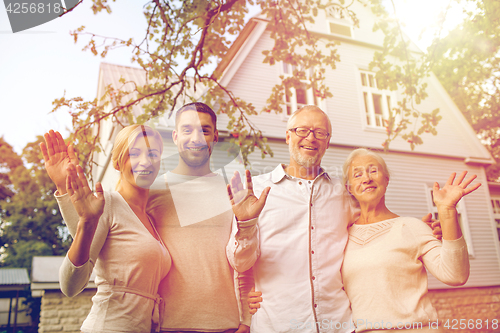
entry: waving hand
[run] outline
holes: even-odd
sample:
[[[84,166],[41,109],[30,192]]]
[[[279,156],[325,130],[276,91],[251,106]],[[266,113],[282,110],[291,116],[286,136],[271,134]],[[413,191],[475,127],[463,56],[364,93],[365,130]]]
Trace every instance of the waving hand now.
[[[60,133],[51,130],[44,135],[45,143],[41,143],[40,146],[45,162],[45,168],[49,176],[55,184],[58,190],[59,194],[66,194],[66,185],[67,169],[70,163],[77,166],[78,162],[72,144],[67,147]]]
[[[230,201],[233,208],[233,211],[238,221],[243,221],[252,219],[258,217],[258,216],[264,207],[270,187],[265,188],[259,199],[253,194],[253,186],[250,171],[246,170],[245,172],[247,187],[248,188],[244,189],[239,173],[236,171],[234,175],[231,179],[230,185],[227,185],[227,189]]]

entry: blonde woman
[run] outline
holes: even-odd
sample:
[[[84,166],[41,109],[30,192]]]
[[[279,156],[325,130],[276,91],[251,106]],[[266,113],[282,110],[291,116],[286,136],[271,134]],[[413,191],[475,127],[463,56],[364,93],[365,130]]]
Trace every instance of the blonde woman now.
[[[81,168],[73,165],[74,156],[72,148],[67,150],[59,134],[51,132],[46,135],[46,144],[41,146],[46,162],[47,171],[58,187],[58,200],[61,211],[79,214],[76,230],[69,230],[73,236],[73,242],[60,269],[60,283],[62,292],[71,298],[85,289],[94,268],[96,275],[97,294],[92,298],[93,305],[81,328],[81,332],[151,332],[152,320],[158,324],[161,300],[157,295],[158,284],[167,274],[171,265],[170,256],[155,228],[154,223],[146,213],[146,205],[150,186],[158,174],[163,146],[160,134],[148,126],[132,125],[125,128],[117,135],[112,154],[113,167],[120,172],[120,180],[116,192],[103,192],[100,184],[96,184],[96,196],[90,189]],[[61,175],[67,175],[65,187],[61,183]]]

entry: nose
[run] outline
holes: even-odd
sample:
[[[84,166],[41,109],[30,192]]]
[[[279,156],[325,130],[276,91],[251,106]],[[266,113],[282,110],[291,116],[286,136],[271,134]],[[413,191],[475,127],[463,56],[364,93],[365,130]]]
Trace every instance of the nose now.
[[[199,144],[200,143],[205,143],[204,134],[203,136],[203,131],[201,131],[195,130],[194,132],[193,130],[191,137],[191,141]]]
[[[316,139],[314,135],[313,131],[310,131],[305,139],[309,140],[310,141],[315,141]]]
[[[147,152],[140,154],[139,164],[143,166],[148,166],[152,164],[152,162],[151,158],[148,154]]]
[[[368,183],[372,180],[371,175],[369,172],[364,172],[362,176],[362,179],[361,179],[363,183]]]

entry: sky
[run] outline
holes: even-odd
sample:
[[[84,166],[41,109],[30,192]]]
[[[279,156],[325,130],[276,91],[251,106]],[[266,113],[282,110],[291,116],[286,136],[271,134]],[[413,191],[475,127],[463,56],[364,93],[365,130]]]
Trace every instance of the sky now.
[[[68,98],[80,96],[89,101],[96,97],[99,65],[102,61],[122,65],[131,65],[131,52],[124,48],[110,52],[105,60],[82,50],[85,43],[79,41],[76,45],[69,33],[84,24],[87,31],[100,35],[126,39],[133,37],[136,42],[142,40],[146,27],[146,22],[142,14],[142,9],[145,2],[134,0],[123,0],[111,2],[112,14],[102,12],[96,16],[92,13],[90,0],[86,0],[71,12],[59,18],[22,32],[12,33],[5,7],[0,7],[0,135],[20,153],[26,144],[36,140],[36,135],[42,135],[50,129],[58,130],[66,137],[71,127],[71,117],[63,110],[51,114],[53,100],[64,95]],[[433,29],[440,13],[450,3],[455,4],[447,18],[447,28],[451,28],[459,22],[461,8],[452,0],[394,0],[396,7],[396,14],[405,24],[404,30],[415,43],[424,51],[430,43]],[[429,27],[429,31],[420,38],[421,32],[424,27]],[[393,12],[391,2],[387,1],[389,12]]]

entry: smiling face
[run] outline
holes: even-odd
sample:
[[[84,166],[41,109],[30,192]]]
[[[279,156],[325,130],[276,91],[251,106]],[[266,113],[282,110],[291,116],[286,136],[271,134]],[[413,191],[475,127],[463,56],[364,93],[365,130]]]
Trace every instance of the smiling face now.
[[[287,130],[286,137],[286,141],[289,146],[290,156],[290,167],[306,168],[307,169],[320,166],[321,160],[326,150],[329,146],[329,137],[323,140],[317,140],[311,131],[306,138],[298,137],[293,131]],[[330,132],[328,120],[323,112],[313,109],[305,110],[297,114],[290,128],[304,127],[312,130],[321,129],[326,132]]]
[[[159,171],[161,162],[161,144],[154,136],[143,136],[141,133],[130,146],[128,150],[128,157],[125,162],[121,167],[122,181],[141,188],[148,189],[154,181]]]
[[[348,171],[348,188],[350,193],[361,203],[367,203],[378,204],[382,198],[384,199],[389,180],[388,176],[384,171],[384,167],[373,156],[367,155],[362,155],[354,158],[350,164]]]
[[[209,166],[209,162],[214,143],[218,141],[218,133],[209,114],[190,110],[182,113],[177,121],[176,128],[173,132],[173,140],[177,147],[180,155],[180,164],[184,164],[184,167],[192,171],[193,174],[203,168],[206,173],[210,172]]]

